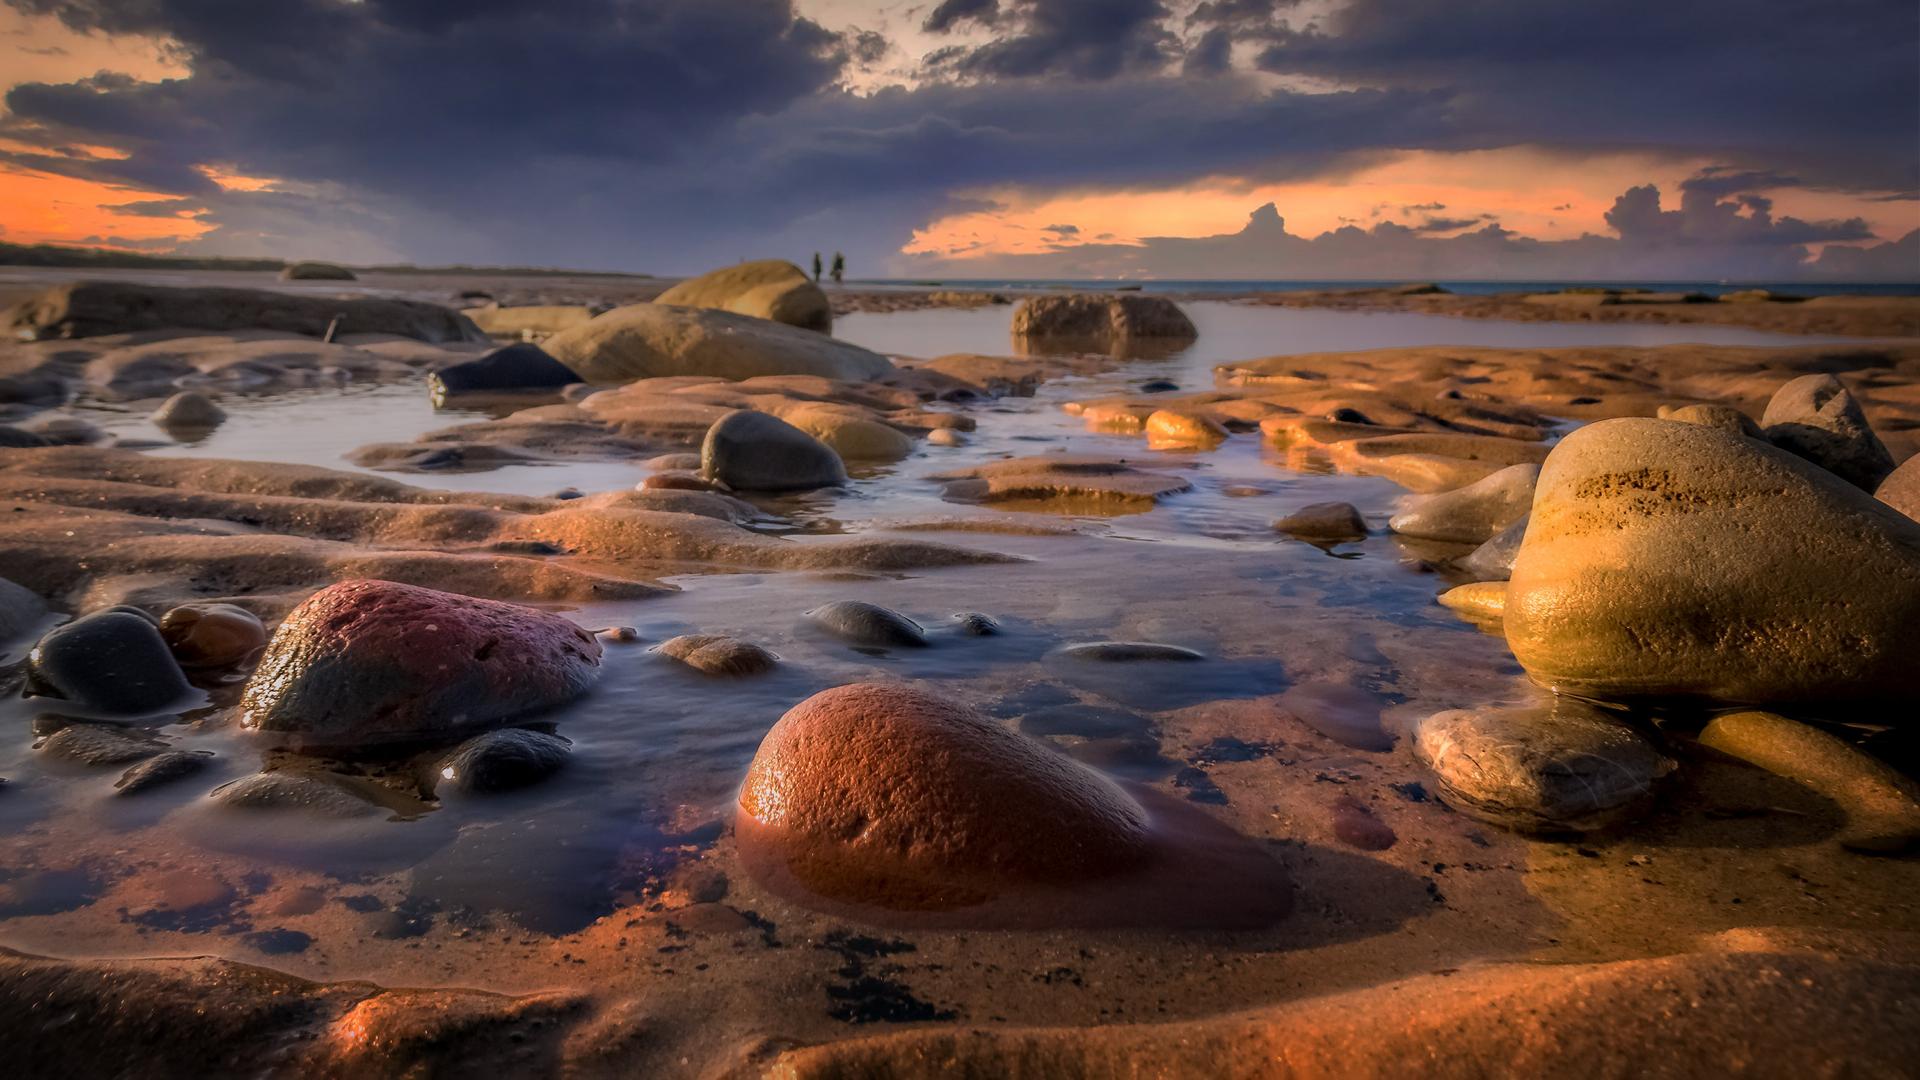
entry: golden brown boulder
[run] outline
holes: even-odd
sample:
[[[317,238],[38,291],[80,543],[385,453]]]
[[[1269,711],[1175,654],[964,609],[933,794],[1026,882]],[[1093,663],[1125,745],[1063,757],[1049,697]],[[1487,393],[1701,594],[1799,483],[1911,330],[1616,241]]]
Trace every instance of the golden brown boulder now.
[[[1021,886],[1067,885],[1136,868],[1148,858],[1147,813],[1117,785],[1085,767],[1020,736],[949,698],[902,684],[864,683],[826,690],[793,707],[768,733],[755,756],[739,798],[741,844],[816,894],[841,901],[896,910],[943,910],[974,905]]]
[[[737,264],[680,282],[656,298],[656,303],[722,310],[826,333],[832,332],[832,307],[824,292],[797,266],[784,260],[768,259]]]
[[[1802,784],[1834,802],[1849,818],[1838,838],[1845,847],[1866,852],[1898,853],[1920,842],[1920,784],[1837,737],[1797,721],[1766,712],[1749,711],[1715,717],[1698,736],[1701,744]]]
[[[1174,303],[1164,297],[1133,295],[1071,294],[1033,297],[1022,302],[1014,313],[1011,330],[1016,339],[1042,339],[1063,340],[1103,349],[1139,340],[1192,341],[1198,336],[1193,321]]]
[[[1914,663],[1913,628],[1920,625],[1920,526],[1819,467],[1758,441],[1691,424],[1638,417],[1599,422],[1570,434],[1542,468],[1525,538],[1514,563],[1504,616],[1508,646],[1535,682],[1560,692],[1604,699],[1687,695],[1736,702],[1912,700],[1920,696],[1920,664]]]
[[[813,375],[849,382],[874,381],[895,371],[886,357],[845,342],[779,322],[727,312],[657,303],[643,303],[617,308],[544,342],[547,352],[593,384],[613,385],[662,376],[709,376],[735,380],[774,375]]]

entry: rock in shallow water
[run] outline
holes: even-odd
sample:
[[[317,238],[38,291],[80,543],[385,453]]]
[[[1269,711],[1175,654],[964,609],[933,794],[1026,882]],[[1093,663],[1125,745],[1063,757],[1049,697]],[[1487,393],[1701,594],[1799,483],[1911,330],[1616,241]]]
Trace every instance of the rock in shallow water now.
[[[1001,630],[1000,623],[991,616],[981,612],[968,611],[954,614],[952,618],[955,628],[959,633],[970,636],[990,636],[999,634]]]
[[[1811,374],[1789,381],[1771,398],[1760,422],[1767,438],[1775,445],[1820,466],[1859,488],[1872,492],[1895,467],[1891,455],[1872,430],[1857,400],[1833,374]]]
[[[521,729],[505,729],[485,733],[463,742],[437,764],[435,769],[438,780],[462,791],[481,793],[503,792],[529,786],[545,779],[563,767],[570,755],[570,741],[554,735]]]
[[[681,635],[659,645],[659,651],[706,674],[720,676],[742,676],[758,674],[771,670],[779,664],[776,656],[760,646],[722,635]]]
[[[1148,856],[1147,814],[1112,781],[942,696],[905,685],[867,683],[826,690],[793,707],[767,734],[753,760],[739,799],[743,846],[773,860],[809,890],[834,899],[898,910],[943,910],[980,903],[1008,888],[1039,884],[1072,884],[1136,867]]]
[[[1132,295],[1073,294],[1057,296],[1036,296],[1023,301],[1013,314],[1012,335],[1024,339],[1066,339],[1104,348],[1141,339],[1193,340],[1198,332],[1189,317],[1173,302],[1163,297]]]
[[[556,391],[566,386],[583,382],[582,377],[535,344],[517,343],[494,351],[484,356],[443,367],[428,375],[429,391],[436,401],[452,396],[471,393],[506,393],[530,391]]]
[[[178,702],[192,690],[157,626],[147,616],[110,609],[86,616],[48,632],[30,654],[30,678],[35,689],[93,709],[122,714],[154,713]]]
[[[641,303],[618,308],[546,340],[545,347],[551,355],[593,383],[611,385],[652,377],[699,375],[736,380],[775,375],[813,375],[850,382],[874,381],[896,370],[885,356],[810,330],[728,312],[655,303]]]
[[[847,478],[842,460],[834,450],[803,431],[769,414],[743,410],[732,413],[715,422],[707,432],[701,449],[702,475],[736,490],[773,492],[807,490],[844,483]]]
[[[1419,724],[1414,743],[1416,756],[1432,770],[1449,802],[1473,817],[1504,828],[1531,833],[1586,832],[1624,821],[1651,804],[1657,782],[1674,770],[1675,763],[1629,726],[1571,700],[1563,699],[1549,706],[1450,710],[1430,717]]]
[[[56,730],[42,741],[38,750],[49,757],[91,766],[122,764],[153,757],[166,749],[166,743],[143,732],[114,725],[73,722]]]
[[[900,613],[881,606],[859,601],[838,601],[821,606],[806,613],[810,620],[835,636],[853,644],[874,647],[920,647],[928,644],[923,630],[917,623]]]
[[[1846,814],[1849,822],[1838,838],[1845,847],[1876,853],[1899,853],[1920,842],[1920,784],[1841,740],[1806,724],[1770,713],[1749,711],[1716,717],[1699,733],[1699,743],[1798,782],[1836,803]]]
[[[250,775],[230,782],[215,789],[209,796],[223,806],[237,809],[275,811],[300,811],[316,817],[341,820],[374,816],[382,809],[341,785],[308,772],[276,771]]]
[[[1606,700],[1644,696],[1694,696],[1737,702],[1913,700],[1920,695],[1920,664],[1913,663],[1913,627],[1920,624],[1920,526],[1815,466],[1765,444],[1696,425],[1634,418],[1603,421],[1575,431],[1557,447],[1543,469],[1526,536],[1515,562],[1505,609],[1505,634],[1515,656],[1535,681],[1559,692]]]
[[[115,785],[119,796],[135,795],[200,772],[214,760],[214,754],[204,751],[180,751],[176,750],[157,754],[129,767]]]
[[[191,431],[206,431],[218,426],[226,419],[227,413],[209,397],[196,391],[183,391],[168,398],[156,409],[151,418],[156,425],[166,429],[179,429]]]
[[[267,631],[260,619],[245,609],[230,604],[194,603],[172,608],[160,619],[160,630],[178,662],[188,669],[214,669],[240,665],[259,653],[268,641]]]
[[[383,581],[357,580],[329,586],[296,608],[279,627],[243,693],[244,725],[281,736],[296,745],[340,747],[423,738],[486,726],[521,714],[562,704],[584,692],[597,677],[602,648],[590,633],[562,617],[526,607]]]
[[[1389,521],[1389,526],[1397,533],[1420,538],[1461,543],[1482,544],[1528,514],[1541,467],[1531,464],[1519,464],[1502,469],[1464,487],[1419,498]]]
[[[1359,510],[1350,503],[1340,502],[1322,502],[1305,505],[1273,523],[1275,530],[1302,540],[1328,542],[1359,540],[1368,536],[1367,526]]]
[[[1477,547],[1474,551],[1458,560],[1455,565],[1480,581],[1505,581],[1511,577],[1513,563],[1524,540],[1529,518],[1524,516]]]

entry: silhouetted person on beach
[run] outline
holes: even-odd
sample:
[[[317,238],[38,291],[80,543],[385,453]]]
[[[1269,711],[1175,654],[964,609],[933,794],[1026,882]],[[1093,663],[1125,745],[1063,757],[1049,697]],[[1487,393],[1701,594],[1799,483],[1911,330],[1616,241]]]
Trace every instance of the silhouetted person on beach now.
[[[845,267],[844,256],[837,251],[832,259],[831,276],[836,285],[841,284]]]
[[[813,280],[816,284],[820,280],[822,272],[822,259],[819,252],[815,252],[813,256],[812,267]]]

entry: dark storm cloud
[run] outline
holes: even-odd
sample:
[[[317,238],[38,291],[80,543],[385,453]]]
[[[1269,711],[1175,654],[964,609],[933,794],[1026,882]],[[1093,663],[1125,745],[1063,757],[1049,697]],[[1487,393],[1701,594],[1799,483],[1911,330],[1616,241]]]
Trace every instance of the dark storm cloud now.
[[[946,33],[962,22],[971,20],[990,25],[998,15],[998,0],[942,0],[927,17],[923,24],[923,30],[932,33]]]
[[[1482,214],[1474,217],[1460,218],[1429,217],[1420,224],[1412,227],[1411,231],[1417,234],[1436,234],[1460,231],[1491,220],[1491,215]]]
[[[1463,5],[1361,0],[1315,29],[1291,27],[1292,3],[1236,0],[1173,7],[1153,0],[945,0],[927,16],[929,29],[990,28],[988,41],[971,34],[925,60],[929,82],[857,96],[840,82],[886,51],[878,35],[817,26],[782,0],[285,0],[263,5],[200,0],[0,0],[86,31],[169,35],[193,69],[190,77],[147,85],[111,75],[68,85],[21,85],[8,94],[0,133],[33,147],[0,161],[183,198],[218,227],[202,247],[338,244],[346,259],[357,244],[425,261],[519,261],[684,271],[755,255],[840,248],[867,270],[933,216],[970,205],[954,193],[1008,184],[1041,189],[1175,185],[1214,175],[1264,182],[1336,175],[1392,149],[1469,150],[1529,143],[1726,159],[1726,175],[1703,175],[1697,196],[1751,218],[1760,184],[1736,175],[1776,172],[1810,187],[1920,190],[1915,9],[1908,3],[1703,0],[1689,5],[1627,0],[1596,10],[1502,0]],[[1278,89],[1230,67],[1233,43],[1262,42],[1264,68],[1347,88],[1330,94]],[[1769,214],[1752,248],[1856,231]],[[1644,225],[1684,245],[1725,225],[1711,208],[1682,223],[1650,216]],[[271,193],[222,190],[201,170],[209,165],[287,181]],[[62,154],[71,144],[112,145],[131,155],[120,162]]]

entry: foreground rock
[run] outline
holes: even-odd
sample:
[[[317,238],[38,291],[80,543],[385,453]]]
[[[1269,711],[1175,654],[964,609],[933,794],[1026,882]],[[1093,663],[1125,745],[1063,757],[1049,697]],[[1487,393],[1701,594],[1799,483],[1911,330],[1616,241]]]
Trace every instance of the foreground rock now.
[[[718,420],[708,430],[701,448],[702,477],[736,490],[777,492],[807,490],[844,483],[848,479],[843,463],[834,450],[805,432],[769,414],[739,410]]]
[[[1148,856],[1147,819],[1143,809],[1108,779],[941,696],[904,685],[867,683],[826,690],[793,707],[769,732],[755,755],[739,798],[742,840],[813,892],[833,899],[895,910],[942,910],[978,904],[1011,887],[1082,882],[1132,868]]]
[[[800,268],[784,260],[770,259],[743,263],[720,269],[679,283],[657,297],[655,303],[713,309],[791,325],[828,334],[832,328],[832,308],[827,296]]]
[[[1461,543],[1482,544],[1525,516],[1530,508],[1540,470],[1538,465],[1520,464],[1504,468],[1480,480],[1454,490],[1417,498],[1410,506],[1390,519],[1389,525],[1396,533],[1420,538]]]
[[[107,610],[83,617],[49,632],[35,647],[30,656],[29,685],[38,692],[71,701],[86,708],[121,714],[152,713],[179,703],[192,691],[155,622],[144,616],[121,610]]]
[[[1849,849],[1877,853],[1899,853],[1920,842],[1920,784],[1837,738],[1805,724],[1770,713],[1749,711],[1716,717],[1697,736],[1701,744],[1802,784],[1837,804],[1849,819],[1838,840]]]
[[[765,673],[778,665],[778,657],[758,645],[722,635],[679,635],[659,645],[660,652],[708,675],[721,676],[744,676]]]
[[[482,357],[446,366],[431,373],[428,378],[430,392],[436,402],[461,394],[554,391],[585,380],[570,368],[556,360],[540,347],[529,343],[519,343],[496,350]]]
[[[1789,381],[1771,398],[1760,422],[1768,439],[1775,445],[1823,467],[1863,490],[1873,491],[1895,467],[1891,455],[1873,431],[1856,398],[1831,374],[1812,374]]]
[[[1160,297],[1131,295],[1074,294],[1070,295],[1033,297],[1022,302],[1013,314],[1012,331],[1015,338],[1032,340],[1063,339],[1104,349],[1146,339],[1181,341],[1197,338],[1197,330],[1185,313],[1174,302]]]
[[[206,287],[181,288],[114,281],[82,281],[52,288],[16,306],[7,318],[11,333],[26,339],[74,338],[157,329],[190,328],[214,331],[271,330],[321,337],[332,327],[334,334],[390,334],[430,342],[486,341],[485,335],[463,315],[446,308],[422,302],[368,297],[339,298],[247,289]]]
[[[597,677],[602,648],[592,635],[564,618],[529,608],[384,581],[356,580],[325,588],[294,610],[277,631],[243,694],[243,724],[299,745],[341,747],[426,738],[484,726],[522,714],[563,704],[584,692]]]
[[[1676,764],[1630,727],[1569,699],[1532,708],[1452,710],[1433,715],[1419,724],[1414,743],[1416,756],[1432,771],[1450,805],[1493,825],[1526,833],[1587,832],[1627,820],[1652,804],[1656,783],[1674,770]]]
[[[873,381],[895,370],[886,357],[824,335],[775,322],[719,311],[658,304],[638,304],[612,310],[579,327],[553,336],[544,343],[550,354],[589,381],[600,385],[615,385],[652,377],[702,375],[737,380],[770,375],[811,375],[851,382]]]
[[[1920,695],[1920,664],[1913,663],[1912,628],[1920,623],[1920,525],[1811,464],[1756,441],[1695,425],[1648,419],[1618,419],[1590,425],[1566,437],[1543,468],[1526,537],[1515,560],[1505,614],[1506,637],[1514,655],[1537,683],[1563,693],[1607,699],[1649,696],[1694,696],[1737,702],[1913,700]]]

